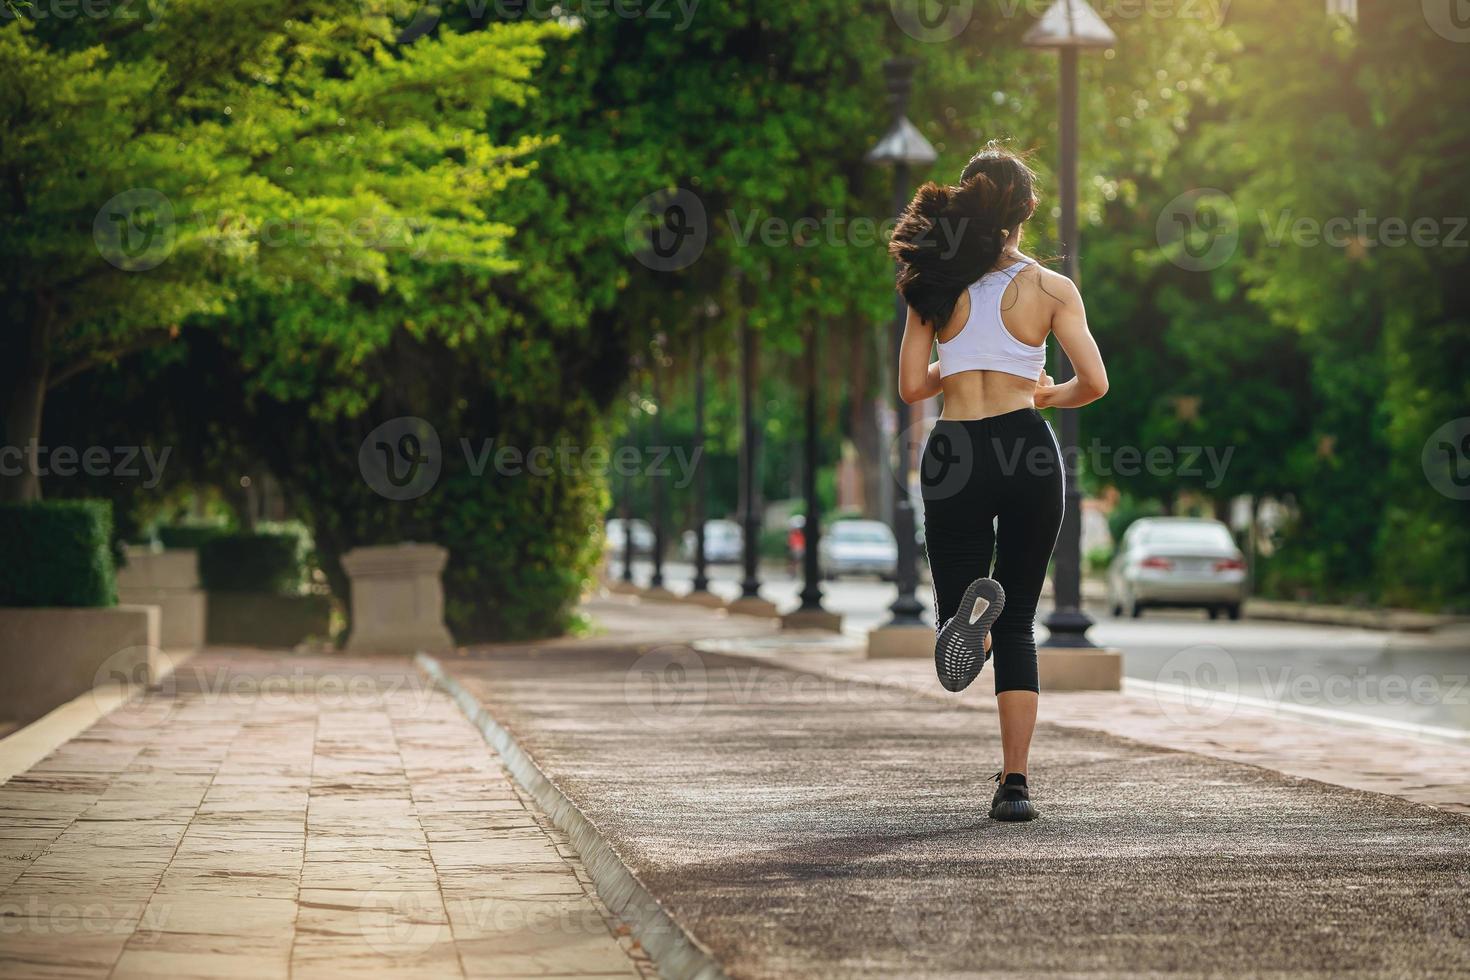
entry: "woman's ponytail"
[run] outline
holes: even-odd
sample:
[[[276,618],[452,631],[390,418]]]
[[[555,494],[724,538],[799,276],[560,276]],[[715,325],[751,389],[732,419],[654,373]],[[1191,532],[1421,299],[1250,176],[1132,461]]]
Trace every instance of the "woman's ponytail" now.
[[[916,314],[939,330],[949,322],[961,292],[993,268],[1000,258],[1011,232],[1029,217],[1034,208],[1034,176],[1021,158],[993,143],[970,161],[959,185],[949,186],[927,183],[921,187],[900,218],[888,249],[899,265],[897,287]]]

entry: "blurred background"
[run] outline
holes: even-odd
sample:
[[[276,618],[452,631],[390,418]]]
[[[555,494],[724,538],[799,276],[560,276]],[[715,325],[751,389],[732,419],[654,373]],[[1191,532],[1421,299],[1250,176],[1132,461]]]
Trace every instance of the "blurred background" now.
[[[899,418],[893,394],[893,273],[883,245],[895,207],[922,180],[950,181],[988,139],[1031,151],[1044,199],[1022,247],[1056,264],[1072,253],[1113,386],[1081,415],[1076,457],[1085,498],[1078,553],[1087,598],[1125,613],[1148,603],[1123,570],[1109,577],[1125,529],[1139,517],[1194,516],[1225,524],[1224,556],[1253,597],[1446,614],[1470,612],[1470,198],[1470,28],[1453,1],[1219,0],[1093,4],[1117,41],[1080,57],[1077,242],[1061,240],[1057,53],[1024,40],[1050,4],[1021,0],[588,3],[204,0],[118,4],[7,0],[0,35],[2,500],[50,507],[54,520],[7,508],[7,605],[104,605],[116,599],[105,564],[138,549],[198,547],[204,588],[302,598],[280,641],[339,638],[348,627],[343,553],[358,546],[414,541],[445,545],[446,620],[458,642],[542,636],[578,628],[577,600],[600,573],[615,578],[631,520],[637,575],[691,576],[700,516],[719,522],[706,539],[711,562],[737,562],[749,532],[780,603],[795,596],[808,494],[826,515],[888,524],[911,479],[903,465],[938,405]],[[837,524],[822,570],[876,576],[854,605],[881,619],[903,547]],[[899,112],[935,159],[894,168],[868,158]],[[75,535],[105,536],[109,555],[48,572]],[[1218,596],[1200,605],[1227,614],[1240,600]]]
[[[1450,0],[0,0],[0,977],[834,976],[1111,975],[1470,975],[1470,4]],[[897,213],[925,180],[948,182],[992,139],[1029,156],[1042,198],[1021,249],[1078,281],[1111,380],[1106,399],[1049,416],[1071,470],[1065,519],[1038,617],[1041,722],[1031,760],[1043,820],[1026,830],[985,820],[995,766],[1016,772],[996,733],[991,669],[960,700],[937,686],[917,463],[941,401],[901,405],[894,376],[903,315],[886,246]]]

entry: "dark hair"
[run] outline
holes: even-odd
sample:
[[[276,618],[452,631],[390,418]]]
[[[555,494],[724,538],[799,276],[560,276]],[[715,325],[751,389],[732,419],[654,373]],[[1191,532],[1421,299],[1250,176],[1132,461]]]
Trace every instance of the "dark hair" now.
[[[1013,230],[1030,217],[1035,207],[1034,174],[1022,157],[993,140],[968,162],[957,185],[924,184],[901,216],[888,248],[899,265],[897,285],[906,301],[922,319],[940,329],[947,323],[962,292],[996,265]]]

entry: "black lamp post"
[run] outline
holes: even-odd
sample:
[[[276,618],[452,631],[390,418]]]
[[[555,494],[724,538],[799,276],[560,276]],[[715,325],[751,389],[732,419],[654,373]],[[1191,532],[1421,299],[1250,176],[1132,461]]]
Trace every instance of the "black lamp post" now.
[[[707,477],[704,465],[705,433],[704,324],[700,324],[693,339],[694,419],[693,450],[694,454],[693,519],[695,536],[694,571],[691,593],[697,596],[708,593],[709,579],[707,573],[706,534],[706,507]]]
[[[818,333],[814,323],[808,326],[804,356],[805,406],[804,461],[803,484],[806,512],[803,525],[803,558],[804,584],[799,612],[822,612],[821,598],[819,549],[820,539],[820,506],[817,494],[818,442],[818,402],[817,381]]]
[[[937,158],[937,152],[906,116],[915,61],[906,57],[886,60],[884,67],[893,120],[888,131],[866,157],[869,163],[894,167],[894,215],[900,214],[906,205],[910,191],[910,167],[931,165]],[[910,494],[911,458],[903,439],[910,425],[910,407],[900,398],[896,402],[899,440],[896,476],[900,491],[894,495],[892,522],[898,550],[897,585],[899,594],[890,609],[891,617],[887,627],[922,627],[922,605],[914,595],[918,584],[915,516]],[[907,311],[903,296],[897,295],[895,307],[895,319],[891,333],[891,364],[897,365]]]
[[[621,514],[623,521],[623,563],[621,579],[626,587],[631,587],[634,581],[632,567],[633,561],[634,543],[632,523],[632,503],[633,483],[631,474],[626,469],[622,473],[622,491]],[[632,433],[630,425],[630,438]]]
[[[1061,74],[1059,130],[1060,158],[1058,177],[1061,212],[1059,235],[1065,249],[1063,272],[1075,283],[1079,280],[1077,198],[1078,144],[1078,55],[1081,50],[1112,47],[1117,41],[1115,34],[1085,0],[1056,0],[1022,40],[1028,46],[1055,50],[1059,53]],[[1044,622],[1050,634],[1045,647],[1094,647],[1086,634],[1093,621],[1081,606],[1081,489],[1075,467],[1066,474],[1065,510],[1055,554],[1054,609]],[[1059,439],[1064,461],[1077,461],[1080,428],[1076,409],[1059,409]],[[1064,350],[1057,348],[1056,382],[1070,381],[1075,372]]]
[[[653,538],[652,568],[650,590],[664,590],[663,562],[665,546],[666,524],[664,512],[664,479],[662,473],[648,472],[651,491],[651,518]],[[651,416],[651,442],[648,448],[652,450],[654,459],[662,449],[662,403],[659,384],[660,352],[656,350],[652,356],[649,376],[653,405]]]
[[[757,382],[757,367],[758,347],[755,331],[747,321],[741,324],[742,366],[742,432],[740,462],[743,545],[743,576],[740,595],[732,608],[754,611],[768,605],[759,595],[759,553],[761,526],[761,498],[758,474],[759,456],[759,434],[755,416],[755,390]]]

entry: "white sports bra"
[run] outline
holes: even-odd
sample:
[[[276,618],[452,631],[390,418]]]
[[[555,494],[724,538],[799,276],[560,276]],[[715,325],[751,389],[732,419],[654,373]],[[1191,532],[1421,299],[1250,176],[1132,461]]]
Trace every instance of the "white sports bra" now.
[[[1045,364],[1046,345],[1034,346],[1021,342],[1004,325],[1000,308],[1006,290],[1017,275],[1035,260],[1023,258],[1010,266],[987,274],[969,286],[970,314],[964,326],[950,341],[938,343],[941,378],[968,371],[983,370],[1002,372],[1033,380],[1039,376]]]

